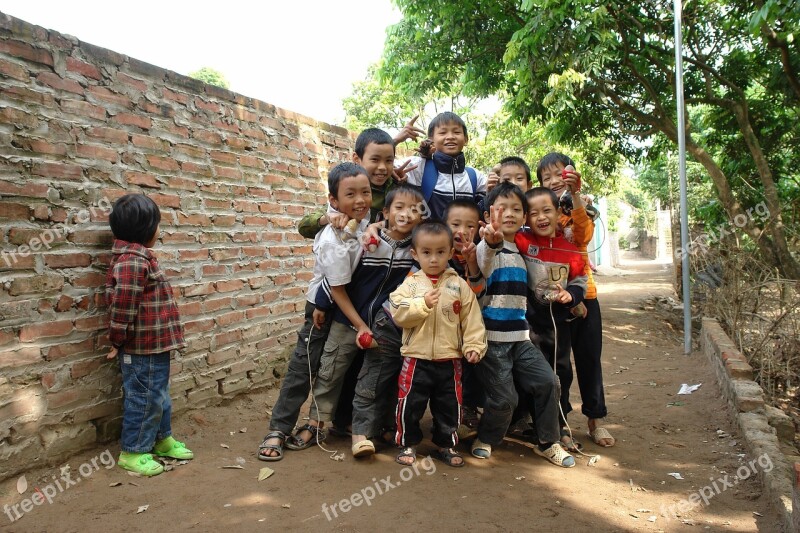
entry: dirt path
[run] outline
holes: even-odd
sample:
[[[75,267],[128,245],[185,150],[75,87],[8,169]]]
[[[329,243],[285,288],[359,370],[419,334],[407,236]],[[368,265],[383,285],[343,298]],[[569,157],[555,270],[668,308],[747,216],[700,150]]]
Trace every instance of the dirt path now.
[[[0,529],[7,531],[160,531],[192,529],[202,531],[332,530],[447,531],[470,528],[477,531],[538,530],[607,531],[778,531],[776,515],[769,509],[755,474],[733,483],[737,470],[742,477],[751,471],[704,356],[683,356],[681,333],[672,330],[659,316],[641,310],[639,303],[646,295],[671,293],[665,265],[633,261],[624,266],[625,275],[599,277],[600,297],[605,323],[604,375],[610,415],[606,425],[618,440],[617,447],[602,450],[585,439],[586,423],[580,414],[577,384],[571,393],[576,410],[569,418],[586,451],[603,455],[593,467],[582,457],[574,469],[552,467],[521,444],[505,442],[488,462],[467,458],[467,468],[454,469],[437,462],[420,461],[418,471],[404,470],[393,461],[394,451],[386,450],[369,460],[356,462],[349,456],[349,441],[332,437],[325,446],[344,453],[344,461],[335,461],[320,449],[287,453],[283,462],[269,463],[276,473],[266,481],[256,482],[260,467],[269,465],[255,460],[255,450],[266,429],[266,406],[273,404],[278,391],[253,394],[219,407],[198,411],[174,420],[174,431],[195,451],[197,460],[152,479],[132,478],[119,468],[99,469],[11,524],[7,515],[0,516]],[[59,467],[28,473],[28,497],[60,475]],[[80,466],[107,450],[101,447],[69,460],[73,478],[80,478]],[[15,479],[0,485],[1,504],[20,502]],[[686,513],[677,505],[697,492],[698,506]],[[689,396],[677,396],[681,383],[704,384]],[[348,509],[340,503],[344,498],[360,505]],[[115,459],[119,451],[116,443],[108,448]],[[221,469],[241,462],[244,469]],[[769,468],[768,464],[755,463],[752,469]],[[677,472],[685,479],[678,480],[667,474]],[[698,500],[705,494],[708,505]],[[138,515],[137,508],[150,505]],[[362,501],[374,495],[368,505]]]

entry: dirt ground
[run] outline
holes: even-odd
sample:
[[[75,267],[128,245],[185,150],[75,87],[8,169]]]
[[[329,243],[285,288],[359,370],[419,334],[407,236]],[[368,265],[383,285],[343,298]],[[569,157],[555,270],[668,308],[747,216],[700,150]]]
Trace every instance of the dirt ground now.
[[[356,461],[349,455],[349,439],[329,438],[326,447],[344,454],[341,461],[331,459],[331,454],[315,448],[300,452],[287,451],[283,462],[266,463],[256,460],[256,449],[267,428],[267,413],[277,397],[277,390],[249,394],[222,406],[184,414],[173,421],[174,433],[196,452],[196,460],[152,479],[132,477],[119,468],[103,468],[103,460],[119,454],[118,444],[97,448],[69,460],[74,484],[12,523],[8,514],[0,516],[2,531],[161,531],[194,529],[200,531],[255,531],[284,530],[315,531],[408,530],[449,531],[468,528],[478,531],[538,530],[607,531],[780,531],[778,518],[762,495],[757,475],[748,473],[770,465],[749,464],[706,360],[701,354],[682,355],[682,336],[657,315],[640,309],[640,303],[646,296],[671,294],[667,265],[629,259],[618,274],[598,277],[605,330],[603,365],[609,415],[606,426],[617,439],[615,448],[601,449],[585,438],[586,420],[580,414],[577,382],[572,392],[574,410],[569,419],[586,452],[602,456],[592,467],[584,456],[572,470],[551,466],[521,443],[505,442],[488,462],[468,457],[466,467],[458,469],[422,459],[416,472],[394,463],[394,449],[380,451],[374,458]],[[0,503],[13,505],[54,483],[62,471],[57,467],[27,473],[28,491],[19,496],[15,478],[0,485]],[[676,395],[682,383],[703,385],[691,395]],[[259,469],[267,465],[276,471],[267,480],[257,481]],[[679,503],[692,498],[700,504],[688,511],[689,503]],[[420,458],[428,454],[431,444],[422,444]],[[88,467],[94,457],[100,468]],[[223,469],[236,464],[242,469]],[[743,479],[734,481],[737,470]]]

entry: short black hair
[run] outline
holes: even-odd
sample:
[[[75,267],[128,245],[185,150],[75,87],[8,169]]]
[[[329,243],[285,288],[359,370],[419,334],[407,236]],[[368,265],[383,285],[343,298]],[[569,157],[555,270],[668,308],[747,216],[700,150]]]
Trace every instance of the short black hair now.
[[[412,196],[421,204],[425,203],[424,197],[419,188],[414,187],[404,183],[402,183],[392,188],[386,195],[384,203],[384,209],[389,209],[397,195],[404,194]],[[420,212],[424,212],[427,210],[423,207],[420,207]]]
[[[548,196],[551,200],[555,208],[558,209],[559,205],[559,201],[558,197],[555,192],[548,188],[540,186],[532,188],[525,193],[525,196],[527,200],[540,196]]]
[[[557,152],[551,152],[546,155],[540,160],[536,171],[538,180],[540,185],[543,185],[542,176],[542,171],[547,168],[554,166],[560,163],[564,165],[564,167],[571,165],[575,167],[574,161],[567,155]]]
[[[394,142],[391,136],[386,132],[378,128],[367,128],[360,133],[356,139],[354,151],[358,156],[359,158],[363,158],[367,147],[370,144],[375,144],[382,145],[387,144],[391,145],[394,152]]]
[[[453,248],[453,237],[452,230],[444,223],[438,220],[425,220],[415,227],[412,234],[412,242],[411,247],[416,250],[419,237],[420,234],[435,235],[447,234],[450,248]]]
[[[500,164],[501,168],[509,166],[518,166],[524,169],[527,179],[530,184],[531,180],[531,171],[529,166],[525,160],[520,157],[514,156],[510,156],[504,158],[500,160]]]
[[[460,116],[450,111],[446,111],[439,114],[431,120],[428,126],[428,137],[432,138],[436,128],[442,125],[454,123],[460,126],[463,130],[465,138],[469,139],[466,124]]]
[[[160,223],[161,213],[156,203],[150,198],[142,194],[126,194],[114,202],[109,218],[109,223],[113,234],[116,239],[144,245],[151,241]]]
[[[338,190],[340,182],[347,177],[354,177],[363,174],[368,177],[367,171],[361,166],[352,162],[344,162],[336,165],[329,171],[328,180],[328,189],[331,196],[338,199]]]
[[[527,217],[528,209],[527,201],[525,195],[519,187],[509,181],[504,181],[495,186],[487,195],[485,199],[485,208],[487,212],[497,199],[501,197],[508,198],[517,197],[520,201],[522,205],[524,213]]]
[[[482,220],[482,215],[479,208],[475,202],[470,200],[465,200],[461,199],[459,200],[455,200],[449,203],[445,209],[443,215],[443,221],[446,223],[448,219],[450,211],[455,208],[462,208],[469,209],[475,212],[477,215],[478,222]]]

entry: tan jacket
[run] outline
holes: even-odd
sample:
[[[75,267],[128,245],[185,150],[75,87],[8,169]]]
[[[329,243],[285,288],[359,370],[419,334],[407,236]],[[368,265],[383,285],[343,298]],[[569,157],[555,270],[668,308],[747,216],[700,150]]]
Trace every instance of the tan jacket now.
[[[442,289],[437,307],[430,309],[425,302],[425,294],[435,288],[432,282],[421,270],[408,277],[389,297],[392,318],[397,325],[403,328],[401,355],[428,360],[443,360],[460,358],[470,351],[477,352],[481,358],[485,355],[487,347],[486,333],[478,302],[470,286],[452,268],[448,268],[440,277],[436,286]]]

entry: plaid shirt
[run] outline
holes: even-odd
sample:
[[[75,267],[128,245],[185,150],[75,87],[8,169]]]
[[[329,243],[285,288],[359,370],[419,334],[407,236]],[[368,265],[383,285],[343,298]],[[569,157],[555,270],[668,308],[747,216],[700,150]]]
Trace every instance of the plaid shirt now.
[[[113,256],[107,275],[106,291],[110,320],[109,335],[112,345],[123,348],[125,352],[139,355],[156,354],[185,346],[183,330],[177,306],[174,301],[171,287],[150,250],[139,244],[115,239],[112,250]]]

